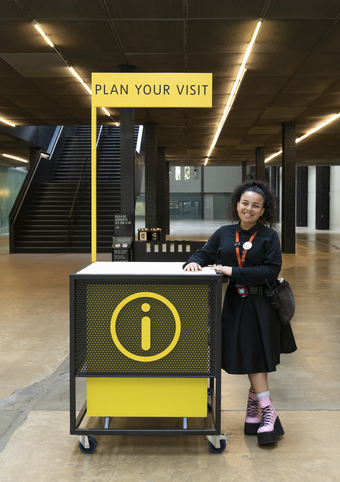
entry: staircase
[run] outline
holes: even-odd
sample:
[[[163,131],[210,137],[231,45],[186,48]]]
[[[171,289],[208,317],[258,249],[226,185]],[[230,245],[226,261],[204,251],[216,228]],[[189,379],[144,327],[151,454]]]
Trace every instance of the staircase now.
[[[40,186],[27,216],[16,247],[16,252],[20,253],[67,252],[91,252],[91,126],[79,126],[74,136],[67,138],[51,181]],[[97,150],[97,252],[110,252],[114,233],[114,215],[120,212],[120,129],[112,126],[104,126]],[[71,219],[71,237],[69,237],[69,224],[68,220],[77,187],[87,157],[88,159],[86,172],[87,186],[82,181],[82,203],[78,194],[76,210],[78,215],[73,212]]]

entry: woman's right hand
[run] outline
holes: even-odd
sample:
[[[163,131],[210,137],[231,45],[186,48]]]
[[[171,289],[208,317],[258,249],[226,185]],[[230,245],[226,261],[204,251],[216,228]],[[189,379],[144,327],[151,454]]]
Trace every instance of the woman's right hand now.
[[[189,271],[193,272],[202,271],[202,267],[197,263],[193,262],[191,263],[190,263],[184,267],[184,271]]]

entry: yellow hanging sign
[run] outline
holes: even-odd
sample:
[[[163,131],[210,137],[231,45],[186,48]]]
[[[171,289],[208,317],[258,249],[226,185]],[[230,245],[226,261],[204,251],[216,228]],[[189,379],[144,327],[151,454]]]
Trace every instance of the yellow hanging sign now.
[[[129,108],[212,108],[212,73],[129,73],[92,73],[92,97],[91,120],[91,154],[92,158],[91,165],[91,244],[92,262],[96,262],[97,242],[97,183],[96,179],[97,163],[96,143],[97,121],[97,108],[102,107]]]
[[[120,108],[129,107],[136,108],[140,107],[147,108],[157,107],[162,108],[179,108],[212,107],[212,73],[92,73],[92,107],[113,107]]]

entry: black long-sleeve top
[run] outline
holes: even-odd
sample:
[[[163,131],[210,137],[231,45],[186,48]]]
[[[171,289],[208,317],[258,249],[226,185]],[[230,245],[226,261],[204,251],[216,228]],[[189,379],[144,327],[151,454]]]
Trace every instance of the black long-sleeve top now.
[[[243,230],[238,223],[237,225],[228,225],[220,227],[209,239],[205,246],[192,255],[184,266],[192,262],[197,262],[201,267],[214,264],[220,259],[223,266],[232,266],[232,272],[231,281],[238,284],[254,286],[266,284],[265,279],[270,283],[276,280],[280,272],[282,264],[282,259],[280,243],[278,235],[274,230],[265,226],[258,224],[249,230]],[[252,234],[257,233],[252,243],[252,247],[248,250],[243,268],[238,267],[237,257],[235,247],[235,243],[236,229],[239,233],[240,249],[240,256],[242,256],[244,242],[249,241]]]

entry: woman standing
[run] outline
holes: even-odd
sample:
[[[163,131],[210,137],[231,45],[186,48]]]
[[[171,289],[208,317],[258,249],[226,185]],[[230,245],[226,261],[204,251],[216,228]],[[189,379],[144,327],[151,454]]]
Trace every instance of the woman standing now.
[[[247,374],[250,381],[245,427],[245,434],[257,434],[259,445],[275,443],[284,432],[278,416],[271,402],[268,381],[268,373],[276,370],[276,365],[280,364],[280,354],[295,352],[296,346],[291,326],[281,324],[276,312],[271,306],[264,293],[267,283],[275,283],[281,269],[282,261],[280,242],[276,231],[264,225],[274,226],[276,219],[276,199],[269,186],[262,181],[249,180],[235,188],[231,200],[231,216],[233,220],[239,220],[239,224],[222,226],[211,237],[202,249],[193,254],[184,266],[184,271],[199,271],[205,266],[221,261],[222,266],[214,268],[230,279],[225,297],[222,315],[222,367],[228,374]]]

